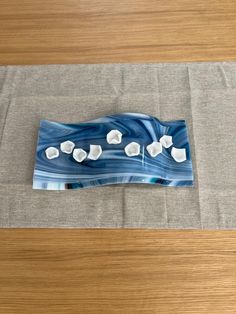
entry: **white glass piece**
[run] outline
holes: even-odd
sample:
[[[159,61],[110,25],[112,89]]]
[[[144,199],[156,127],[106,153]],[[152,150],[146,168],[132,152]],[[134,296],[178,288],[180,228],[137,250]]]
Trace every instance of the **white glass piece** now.
[[[158,142],[154,141],[154,142],[147,146],[146,148],[151,157],[155,157],[162,152],[162,146],[160,142]]]
[[[122,141],[122,133],[118,130],[111,130],[107,135],[107,137],[106,138],[108,143],[111,144],[120,144]]]
[[[87,156],[86,150],[85,152],[84,150],[80,148],[76,148],[75,150],[74,148],[73,154],[73,158],[78,162],[82,162]]]
[[[173,147],[171,151],[171,155],[177,163],[178,162],[182,162],[186,160],[186,151],[183,147],[183,149],[180,149]]]
[[[60,144],[60,148],[62,152],[67,154],[71,154],[75,146],[76,145],[72,142],[68,140],[69,141],[66,141]]]
[[[90,145],[90,151],[88,157],[89,159],[93,160],[97,160],[100,156],[102,153],[102,149],[100,145]]]
[[[135,142],[133,142],[129,143],[125,148],[125,151],[126,155],[130,157],[139,155],[140,153],[140,146],[139,144]]]
[[[160,143],[161,143],[163,147],[168,148],[173,145],[172,138],[172,136],[165,135],[160,138]]]
[[[59,150],[57,148],[53,147],[48,147],[45,151],[47,159],[51,159],[50,160],[58,157],[59,155]]]

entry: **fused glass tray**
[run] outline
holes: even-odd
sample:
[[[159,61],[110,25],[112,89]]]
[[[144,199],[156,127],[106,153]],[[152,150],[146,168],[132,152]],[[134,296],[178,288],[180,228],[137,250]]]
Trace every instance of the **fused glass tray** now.
[[[33,178],[33,189],[59,190],[85,188],[111,184],[128,183],[144,183],[168,186],[193,186],[193,172],[189,140],[186,122],[182,120],[163,122],[152,116],[136,113],[123,113],[106,116],[95,120],[74,124],[65,124],[41,119],[39,130],[34,173]]]

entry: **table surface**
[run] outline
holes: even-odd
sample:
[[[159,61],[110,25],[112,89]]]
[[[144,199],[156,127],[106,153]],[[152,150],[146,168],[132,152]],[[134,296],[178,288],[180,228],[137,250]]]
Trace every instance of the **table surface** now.
[[[236,60],[236,2],[232,0],[171,0],[167,1],[161,0],[69,0],[65,1],[61,0],[1,0],[0,7],[0,64],[82,63],[119,62],[142,62],[228,60]]]
[[[108,230],[43,229],[0,229],[0,314],[75,313],[177,313],[215,314],[236,313],[236,231]],[[96,63],[103,62],[143,62],[236,60],[236,2],[232,0],[221,1],[215,0],[204,1],[174,0],[133,0],[127,1],[103,0],[48,0],[37,1],[33,0],[2,0],[0,4],[0,64]]]
[[[168,313],[174,314],[193,313],[198,314],[202,313],[223,314],[236,312],[236,233],[232,231],[183,231],[123,230],[115,229],[111,230],[39,229],[19,229],[5,230],[1,229],[0,236],[0,314],[39,313],[61,314],[70,313]]]

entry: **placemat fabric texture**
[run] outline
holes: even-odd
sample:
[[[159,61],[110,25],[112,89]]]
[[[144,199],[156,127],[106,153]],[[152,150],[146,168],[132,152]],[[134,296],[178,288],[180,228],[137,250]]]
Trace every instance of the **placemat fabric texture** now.
[[[104,228],[176,228],[227,229],[236,228],[236,169],[235,165],[236,147],[236,62],[224,62],[222,63],[133,64],[65,65],[33,66],[14,66],[0,67],[0,227],[74,227],[85,228],[89,227]],[[40,119],[46,119],[67,123],[76,123],[119,112],[140,112],[155,116],[161,120],[172,120],[185,119],[188,124],[195,179],[195,187],[165,187],[140,184],[130,184],[101,187],[92,189],[61,191],[50,191],[32,190],[32,179],[37,138]]]

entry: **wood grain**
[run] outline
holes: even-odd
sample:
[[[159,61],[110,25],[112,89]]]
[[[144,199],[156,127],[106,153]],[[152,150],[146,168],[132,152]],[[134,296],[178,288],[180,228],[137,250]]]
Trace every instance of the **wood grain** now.
[[[206,314],[217,314],[236,313],[236,233],[232,231],[174,231],[132,230],[99,230],[17,229],[7,230],[1,229],[0,237],[0,314],[27,314],[48,313],[52,314],[89,313],[162,313],[181,314],[185,313]]]
[[[40,0],[1,0],[0,5],[0,64],[37,64],[60,63],[89,63],[112,62],[148,62],[179,61],[236,60],[236,2],[232,0],[194,0],[171,0],[167,1],[161,0],[89,0]]]

